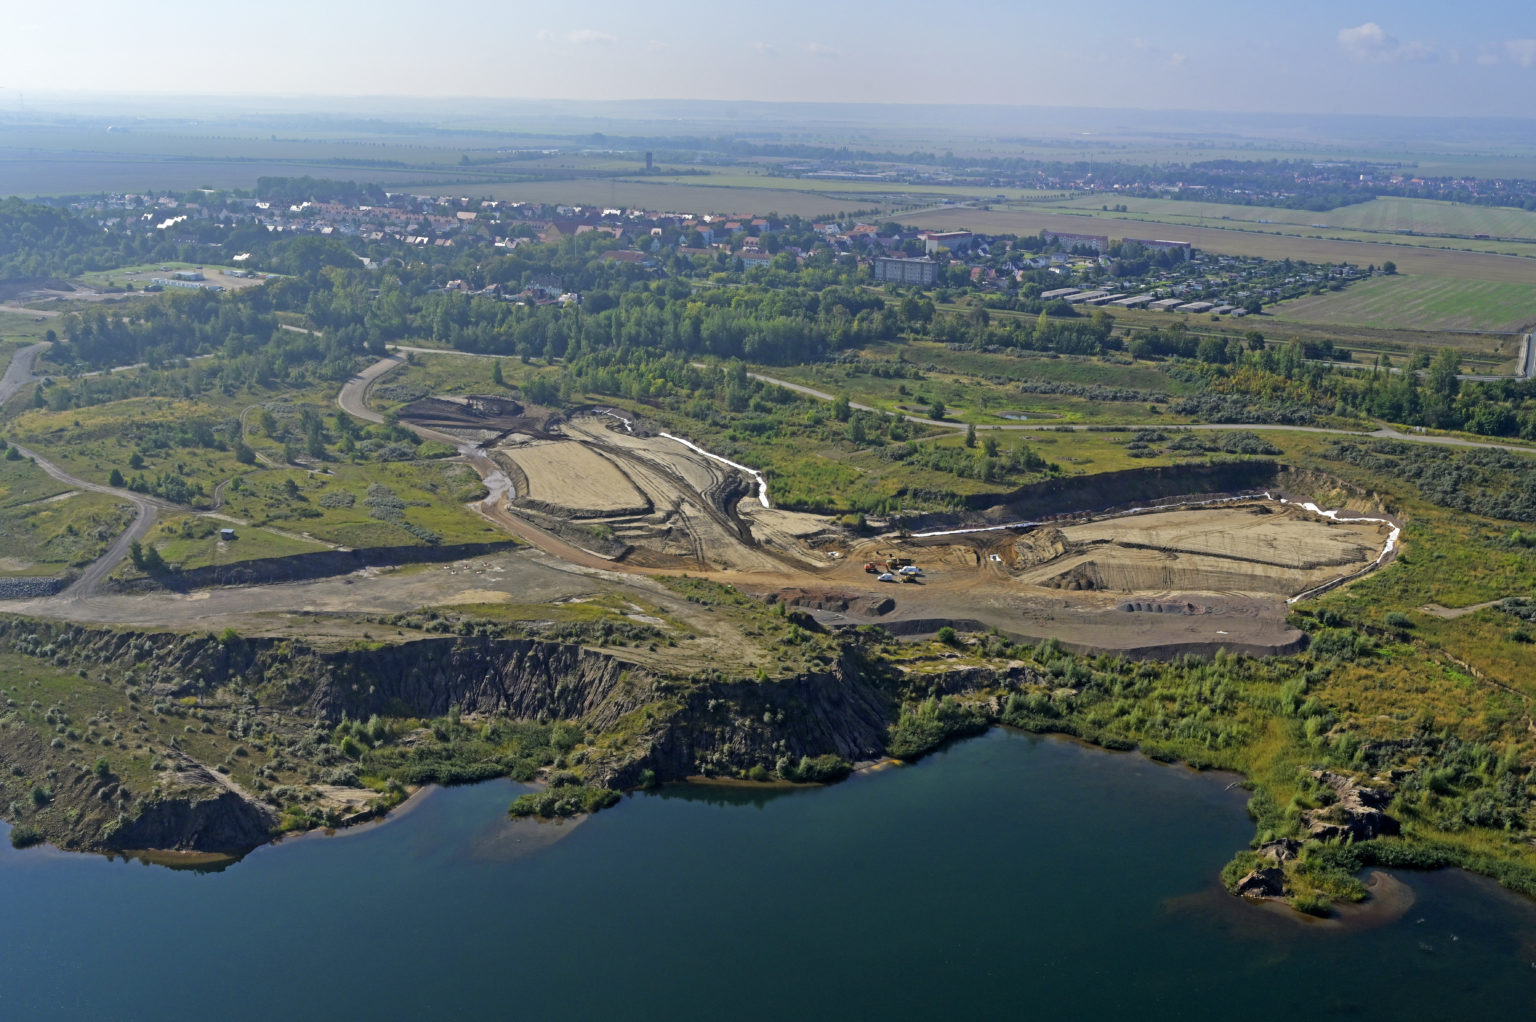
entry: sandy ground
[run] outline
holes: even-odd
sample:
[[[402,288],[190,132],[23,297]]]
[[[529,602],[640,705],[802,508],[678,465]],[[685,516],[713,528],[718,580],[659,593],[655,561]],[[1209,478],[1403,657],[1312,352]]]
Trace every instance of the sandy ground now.
[[[496,448],[496,454],[511,460],[521,469],[526,481],[526,493],[520,495],[579,517],[597,517],[648,512],[650,503],[618,466],[587,445],[568,441],[535,441],[504,445]]]

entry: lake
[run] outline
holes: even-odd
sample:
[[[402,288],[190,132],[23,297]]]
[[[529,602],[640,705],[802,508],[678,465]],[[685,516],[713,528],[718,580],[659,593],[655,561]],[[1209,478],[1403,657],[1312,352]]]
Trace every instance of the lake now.
[[[1243,904],[1216,889],[1219,867],[1252,836],[1242,793],[1227,778],[999,729],[923,760],[818,789],[674,788],[637,796],[576,825],[508,821],[504,808],[523,787],[505,782],[429,792],[388,822],[331,836],[313,835],[259,850],[221,872],[200,873],[49,850],[0,850],[0,1017],[7,1019],[589,1019],[1133,1018],[1144,1021],[1269,1017],[1377,1019],[1530,1018],[1536,1003],[1536,906],[1466,873],[1398,874],[1415,901],[1399,918],[1325,927]]]

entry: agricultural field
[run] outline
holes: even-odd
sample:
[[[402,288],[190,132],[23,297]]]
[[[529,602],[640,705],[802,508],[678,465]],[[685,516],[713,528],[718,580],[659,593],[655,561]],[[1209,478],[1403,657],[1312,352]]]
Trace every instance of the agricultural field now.
[[[1320,263],[1348,262],[1360,266],[1394,261],[1402,272],[1424,276],[1529,283],[1536,279],[1536,261],[1488,252],[1458,251],[1382,241],[1378,235],[1369,240],[1351,241],[1272,234],[1256,230],[1229,230],[1199,226],[1183,226],[1160,233],[1173,239],[1188,241],[1201,250],[1221,254],[1248,255],[1274,260],[1290,258]],[[1037,234],[1041,229],[1078,233],[1102,233],[1112,237],[1143,237],[1157,221],[1143,221],[1112,217],[1068,214],[1047,208],[976,209],[967,207],[900,214],[895,219],[928,230],[965,230],[1022,235]]]
[[[182,192],[200,188],[252,189],[262,176],[302,176],[360,178],[388,187],[415,184],[430,176],[421,171],[368,168],[325,162],[297,162],[155,158],[127,159],[113,155],[82,154],[77,156],[50,158],[47,154],[31,155],[0,148],[0,180],[4,180],[4,194],[31,197],[89,195],[120,191],[144,193],[167,190]],[[439,175],[436,180],[462,180],[463,174]]]
[[[787,191],[802,191],[843,196],[870,195],[908,199],[914,202],[946,198],[994,198],[1000,195],[1011,201],[1067,200],[1070,194],[1057,190],[1026,189],[1007,187],[992,188],[894,181],[846,180],[832,177],[782,176],[752,172],[748,166],[711,171],[707,176],[658,174],[641,178],[623,178],[619,180],[651,182],[672,185],[705,184],[709,186]]]
[[[892,204],[880,196],[837,197],[793,188],[777,188],[765,183],[777,180],[764,177],[764,187],[720,186],[705,183],[705,178],[681,178],[679,184],[658,183],[650,179],[636,180],[596,178],[529,182],[502,182],[473,185],[473,193],[497,200],[598,205],[700,214],[749,214],[769,212],[806,217],[819,217],[850,209],[889,208]]]
[[[1536,282],[1476,281],[1402,275],[1380,276],[1351,285],[1343,291],[1289,300],[1267,310],[1278,320],[1319,324],[1352,324],[1384,329],[1479,331],[1520,333],[1536,324]]]
[[[1138,197],[1116,198],[1112,205],[1126,205],[1126,213],[1104,212],[1105,196],[1086,196],[1059,205],[1100,217],[1123,218],[1136,217],[1173,224],[1292,233],[1288,228],[1308,228],[1306,235],[1324,231],[1324,236],[1359,240],[1362,232],[1393,234],[1405,231],[1486,241],[1497,239],[1525,239],[1536,243],[1536,213],[1514,208],[1487,207],[1433,200],[1385,197],[1326,211]],[[1486,251],[1511,251],[1529,253],[1530,246],[1479,246],[1465,246]],[[1439,248],[1441,243],[1403,238],[1392,239],[1395,244],[1431,244]],[[1472,239],[1477,234],[1490,235],[1490,239]]]

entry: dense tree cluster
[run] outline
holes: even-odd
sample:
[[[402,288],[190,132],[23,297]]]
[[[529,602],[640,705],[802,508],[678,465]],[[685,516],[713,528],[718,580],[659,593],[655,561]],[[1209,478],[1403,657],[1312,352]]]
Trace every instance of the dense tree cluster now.
[[[1341,461],[1413,484],[1426,499],[1442,506],[1508,521],[1536,523],[1536,459],[1496,449],[1455,450],[1390,440],[1374,440],[1365,442],[1332,441],[1322,454],[1327,459]]]

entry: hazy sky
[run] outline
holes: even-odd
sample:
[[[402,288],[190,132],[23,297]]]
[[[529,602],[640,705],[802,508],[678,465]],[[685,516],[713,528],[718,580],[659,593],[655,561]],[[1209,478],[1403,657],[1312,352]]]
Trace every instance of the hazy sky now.
[[[1475,0],[1471,3],[1206,0],[1075,2],[764,0],[754,3],[683,0],[575,0],[536,3],[472,0],[433,5],[409,0],[299,0],[147,6],[97,0],[18,5],[0,29],[0,105],[10,106],[17,91],[52,91],[511,97],[588,99],[685,98],[931,102],[1447,115],[1536,115],[1536,4],[1528,0]]]

